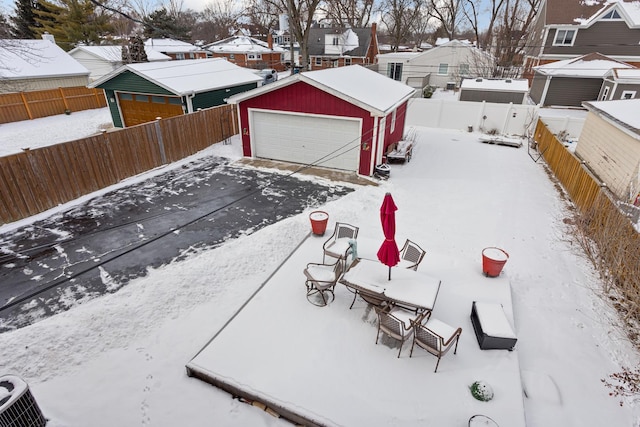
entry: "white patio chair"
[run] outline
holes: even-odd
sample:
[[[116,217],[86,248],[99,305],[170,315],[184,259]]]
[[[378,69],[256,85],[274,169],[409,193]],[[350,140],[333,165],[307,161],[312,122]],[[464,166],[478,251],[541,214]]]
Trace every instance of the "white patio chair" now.
[[[307,297],[308,301],[317,306],[325,306],[335,298],[334,289],[337,282],[343,273],[342,262],[339,258],[334,264],[329,264],[309,263],[303,272],[307,278],[305,283],[307,290]],[[331,294],[331,300],[329,301],[327,295]],[[317,294],[321,299],[321,303],[318,301]]]
[[[391,305],[374,306],[376,312],[378,316],[378,329],[376,339],[376,345],[381,331],[391,337],[400,341],[400,346],[397,358],[399,358],[401,353],[402,347],[405,341],[411,339],[414,330],[413,325],[415,321],[419,322],[423,315],[416,316],[416,314]]]
[[[329,238],[323,245],[323,263],[325,262],[326,256],[328,256],[346,261],[350,248],[350,240],[354,240],[357,239],[359,228],[349,224],[337,222],[336,223],[333,234]]]
[[[407,238],[404,245],[400,251],[400,261],[398,267],[416,270],[423,259],[426,253],[422,248],[415,243],[408,239]]]
[[[438,357],[434,372],[437,372],[438,367],[441,357],[447,353],[455,343],[454,353],[456,355],[459,338],[462,330],[459,326],[457,329],[435,318],[430,318],[426,323],[420,322],[414,322],[414,329],[413,341],[411,349],[410,356],[412,358],[413,349],[416,344],[430,353]]]

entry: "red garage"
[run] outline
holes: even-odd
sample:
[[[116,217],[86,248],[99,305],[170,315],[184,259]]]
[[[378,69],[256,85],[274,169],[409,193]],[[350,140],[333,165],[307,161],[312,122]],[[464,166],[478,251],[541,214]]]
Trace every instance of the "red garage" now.
[[[276,160],[357,172],[361,175],[371,176],[376,165],[381,163],[388,146],[402,139],[408,100],[413,96],[415,89],[360,66],[352,66],[308,72],[291,76],[253,90],[229,98],[227,102],[238,106],[244,156]]]

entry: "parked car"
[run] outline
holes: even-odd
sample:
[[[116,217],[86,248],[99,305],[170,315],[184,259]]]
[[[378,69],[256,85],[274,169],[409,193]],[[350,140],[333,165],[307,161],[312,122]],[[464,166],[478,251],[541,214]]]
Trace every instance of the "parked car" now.
[[[278,80],[278,75],[276,70],[274,69],[261,69],[258,74],[263,78],[263,85],[266,84],[274,82]]]

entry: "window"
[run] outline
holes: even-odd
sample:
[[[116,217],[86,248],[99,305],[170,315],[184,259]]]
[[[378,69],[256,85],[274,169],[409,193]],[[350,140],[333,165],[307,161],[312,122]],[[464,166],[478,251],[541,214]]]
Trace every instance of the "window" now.
[[[129,93],[120,93],[119,96],[120,99],[123,100],[128,101],[132,101],[133,99],[133,95]]]
[[[168,100],[169,104],[176,105],[182,105],[182,100],[181,98],[173,97],[169,97]]]
[[[572,46],[575,39],[575,36],[577,31],[572,29],[571,30],[565,29],[556,29],[556,36],[553,43],[554,46]]]
[[[345,66],[347,66],[351,65],[351,60],[352,62],[351,58],[345,58]]]
[[[610,90],[610,87],[606,85],[603,91],[602,95],[600,99],[601,101],[606,100],[607,100],[608,95]]]
[[[401,81],[402,77],[402,68],[403,64],[401,63],[388,63],[387,70],[387,76],[392,79],[397,81]]]
[[[195,59],[195,55],[192,51],[190,54],[189,52],[189,58],[191,59]]]
[[[332,61],[332,67],[335,68],[339,67],[339,60],[336,60]]]
[[[259,53],[251,53],[247,54],[247,59],[250,60],[260,60],[261,58],[261,54]]]
[[[334,46],[338,46],[339,44],[339,38],[337,37],[333,37],[332,41],[332,45]]]
[[[317,66],[321,66],[322,64],[322,58],[320,57],[316,57],[315,60],[315,65]]]
[[[396,116],[397,110],[394,110],[392,114],[391,125],[390,132],[394,133],[396,121]]]
[[[185,57],[184,53],[176,53],[176,59],[180,60],[184,60],[185,58]]]
[[[229,59],[231,60],[235,60],[235,54],[231,53],[230,55],[229,53]]]
[[[161,96],[152,96],[152,103],[166,104],[165,103],[165,97]]]
[[[636,91],[623,91],[621,97],[621,99],[634,99],[636,95]]]
[[[447,75],[448,73],[448,64],[446,63],[441,63],[439,64],[438,75]]]
[[[604,20],[621,20],[622,18],[616,9],[613,9],[602,17],[601,19]]]
[[[461,75],[469,75],[470,69],[469,64],[466,64],[464,63],[459,65],[459,71]]]

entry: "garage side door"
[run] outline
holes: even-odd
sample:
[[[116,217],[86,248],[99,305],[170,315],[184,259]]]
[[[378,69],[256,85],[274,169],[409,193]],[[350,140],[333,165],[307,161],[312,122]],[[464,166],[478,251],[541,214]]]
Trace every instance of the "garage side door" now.
[[[352,171],[358,170],[361,125],[359,120],[330,118],[326,117],[256,111],[251,111],[251,131],[254,153],[256,157],[304,164],[312,164],[323,167]]]

